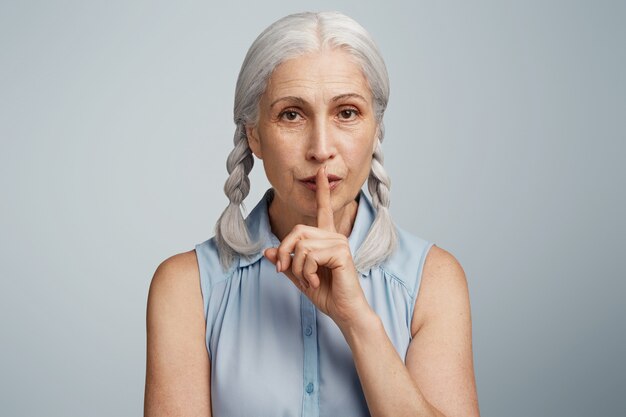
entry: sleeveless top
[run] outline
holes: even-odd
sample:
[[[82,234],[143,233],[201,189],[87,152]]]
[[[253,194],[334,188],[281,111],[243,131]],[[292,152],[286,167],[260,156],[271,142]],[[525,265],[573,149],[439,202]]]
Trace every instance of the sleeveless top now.
[[[263,249],[279,246],[279,241],[270,228],[268,209],[274,191],[270,188],[246,219],[252,240],[264,241],[262,250],[251,258],[238,257],[226,272],[221,268],[214,237],[195,246],[198,260],[206,326],[206,343],[211,363],[212,417],[309,417],[316,416],[331,417],[370,416],[350,348],[335,322],[319,310],[281,273],[277,275],[274,265],[263,256]],[[411,321],[425,257],[432,244],[397,227],[398,245],[393,254],[379,266],[359,274],[359,280],[370,305],[381,319],[388,336],[403,361],[411,339]],[[363,241],[375,217],[375,208],[362,190],[357,197],[359,205],[348,243],[353,256]]]

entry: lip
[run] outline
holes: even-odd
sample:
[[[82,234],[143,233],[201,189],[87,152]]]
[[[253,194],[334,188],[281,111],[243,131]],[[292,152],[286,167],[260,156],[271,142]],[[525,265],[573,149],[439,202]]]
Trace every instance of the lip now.
[[[313,176],[302,179],[299,179],[300,183],[310,190],[315,191],[317,190],[316,180],[316,176]],[[342,178],[334,175],[328,175],[327,178],[329,182],[329,187],[331,191],[335,189],[339,184],[342,180]]]
[[[316,175],[312,175],[312,176],[300,179],[300,181],[307,182],[315,182],[316,180]],[[328,180],[329,182],[341,180],[342,178],[335,175],[329,174],[331,175],[327,175]]]

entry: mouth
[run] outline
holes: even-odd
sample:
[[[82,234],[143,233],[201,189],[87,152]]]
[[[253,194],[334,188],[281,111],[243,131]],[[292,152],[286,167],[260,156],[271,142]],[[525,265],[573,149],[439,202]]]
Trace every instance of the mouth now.
[[[305,178],[299,180],[301,184],[302,184],[309,189],[315,192],[317,188],[316,181],[316,176],[312,176]],[[329,182],[329,187],[331,191],[335,189],[339,184],[342,180],[342,178],[334,175],[328,175],[327,178]]]

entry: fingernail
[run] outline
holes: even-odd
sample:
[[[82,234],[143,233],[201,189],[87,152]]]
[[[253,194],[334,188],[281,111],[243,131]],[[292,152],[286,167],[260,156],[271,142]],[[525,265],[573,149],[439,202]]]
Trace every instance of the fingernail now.
[[[281,269],[281,262],[279,259],[276,264],[276,272],[278,273],[282,271],[280,271]]]

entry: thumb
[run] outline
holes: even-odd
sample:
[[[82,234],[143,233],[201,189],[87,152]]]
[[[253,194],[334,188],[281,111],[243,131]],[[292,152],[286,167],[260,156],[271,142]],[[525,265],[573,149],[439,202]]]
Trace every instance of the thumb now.
[[[271,263],[275,265],[277,261],[277,255],[278,251],[277,248],[269,248],[264,251],[264,255]]]

